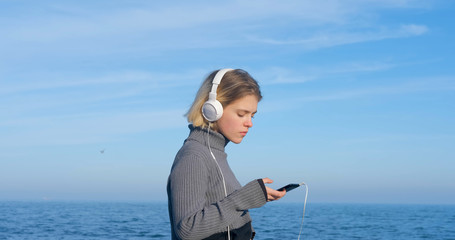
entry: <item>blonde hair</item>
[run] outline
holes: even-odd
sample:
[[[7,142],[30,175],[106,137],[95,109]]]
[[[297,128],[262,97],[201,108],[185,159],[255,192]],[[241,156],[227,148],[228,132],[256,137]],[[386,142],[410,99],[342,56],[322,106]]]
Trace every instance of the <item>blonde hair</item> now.
[[[252,95],[257,97],[258,103],[262,98],[260,88],[256,80],[251,77],[246,71],[239,69],[234,69],[236,70],[229,71],[224,75],[217,89],[217,100],[221,103],[224,108],[233,102],[245,96]],[[219,70],[216,70],[211,73],[203,82],[197,93],[192,105],[189,110],[185,115],[189,123],[192,123],[194,127],[199,127],[206,128],[209,126],[209,122],[202,116],[202,105],[208,100],[208,96],[212,86],[213,79]],[[211,128],[217,131],[217,125],[215,121],[214,123],[211,123]]]

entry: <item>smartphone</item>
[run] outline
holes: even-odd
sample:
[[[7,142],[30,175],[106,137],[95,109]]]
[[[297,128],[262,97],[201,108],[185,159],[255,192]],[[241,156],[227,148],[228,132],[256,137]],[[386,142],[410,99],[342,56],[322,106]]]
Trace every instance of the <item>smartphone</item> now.
[[[288,192],[294,189],[299,187],[300,186],[304,184],[304,183],[299,184],[293,183],[292,183],[278,189],[277,190],[277,191],[281,191],[286,190],[286,192]]]

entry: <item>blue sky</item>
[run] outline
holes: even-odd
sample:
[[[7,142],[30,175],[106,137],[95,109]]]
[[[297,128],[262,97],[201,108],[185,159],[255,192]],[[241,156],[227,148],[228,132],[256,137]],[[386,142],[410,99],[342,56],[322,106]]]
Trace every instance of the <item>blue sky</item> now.
[[[454,1],[389,0],[309,1],[230,1],[226,2],[200,1],[172,3],[165,1],[22,1],[0,0],[0,194],[0,200],[63,200],[166,201],[165,185],[174,156],[188,134],[187,123],[183,115],[189,107],[202,80],[213,70],[225,67],[246,69],[260,84],[264,97],[259,106],[252,130],[240,145],[228,144],[227,151],[231,166],[242,185],[256,178],[268,177],[276,181],[270,186],[277,188],[290,182],[304,181],[310,186],[309,202],[405,203],[455,204],[455,116],[453,108],[455,101]],[[293,191],[282,201],[302,201],[305,191]]]

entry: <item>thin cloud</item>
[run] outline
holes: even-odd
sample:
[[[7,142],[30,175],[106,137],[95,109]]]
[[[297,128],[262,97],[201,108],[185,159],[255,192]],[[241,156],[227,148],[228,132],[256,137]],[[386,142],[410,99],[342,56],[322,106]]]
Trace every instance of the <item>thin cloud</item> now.
[[[116,35],[138,32],[183,29],[194,28],[199,26],[214,25],[231,21],[255,21],[259,19],[263,20],[283,16],[292,16],[312,22],[331,22],[340,21],[353,6],[362,5],[355,2],[347,4],[341,4],[337,1],[290,1],[285,4],[278,4],[273,1],[237,1],[228,3],[219,3],[215,2],[210,4],[194,2],[168,6],[153,6],[106,9],[102,15],[97,11],[86,10],[94,6],[86,5],[86,9],[79,7],[71,8],[71,5],[61,7],[49,6],[44,8],[53,13],[46,18],[34,19],[33,15],[23,20],[14,20],[23,27],[4,27],[8,32],[7,38],[21,40],[27,40],[32,39],[40,41],[51,41],[59,39]]]
[[[286,84],[301,83],[318,80],[323,80],[332,77],[332,76],[341,74],[373,72],[384,71],[408,64],[417,64],[415,63],[404,63],[382,62],[378,61],[372,62],[367,62],[346,62],[328,66],[312,65],[301,66],[297,71],[282,67],[271,67],[258,71],[257,79],[261,79],[261,84],[269,85],[274,84]]]
[[[276,45],[297,45],[305,49],[313,50],[317,49],[349,44],[382,40],[386,39],[418,36],[428,32],[428,27],[424,25],[419,25],[411,24],[409,25],[403,25],[398,28],[393,30],[387,29],[381,29],[374,31],[369,30],[362,32],[349,32],[327,33],[317,33],[311,37],[300,39],[277,39],[269,38],[249,37],[250,41]]]
[[[54,145],[88,144],[117,141],[126,138],[132,134],[146,132],[161,129],[169,129],[184,126],[187,120],[183,117],[184,109],[175,110],[146,112],[132,112],[110,113],[88,114],[52,115],[41,117],[32,117],[0,122],[0,127],[7,127],[14,130],[8,131],[7,137],[1,138],[0,143],[3,146],[31,146]]]
[[[237,1],[226,3],[184,2],[177,5],[163,6],[154,3],[125,7],[121,5],[117,8],[108,8],[101,14],[97,11],[90,9],[97,9],[96,3],[75,7],[70,4],[66,5],[62,4],[48,6],[41,4],[41,10],[50,12],[47,16],[38,18],[32,14],[21,18],[3,17],[4,22],[13,22],[0,28],[4,36],[1,41],[4,46],[11,45],[33,43],[48,43],[80,41],[87,39],[96,42],[100,41],[108,44],[113,41],[123,43],[146,36],[152,36],[167,40],[159,42],[168,48],[193,48],[196,43],[203,41],[199,46],[213,46],[214,41],[224,45],[236,43],[238,39],[253,32],[252,36],[260,36],[262,32],[268,32],[278,27],[277,22],[283,21],[287,24],[293,24],[300,28],[307,26],[339,25],[350,25],[375,11],[390,8],[398,8],[402,9],[418,6],[421,1],[348,1],[326,0],[324,1],[289,1],[285,4],[272,1]],[[332,46],[328,43],[322,44],[329,35],[322,34],[306,39],[295,38],[295,40],[273,39],[262,37],[256,37],[256,41],[266,42],[272,44],[309,44],[319,46]],[[236,34],[227,42],[219,38],[212,37],[223,30],[230,32],[235,29]],[[354,37],[345,36],[337,42],[355,42]],[[241,24],[248,27],[243,31],[237,27]],[[411,29],[416,32],[422,29]],[[161,49],[162,45],[154,49]],[[167,41],[173,44],[166,45]]]
[[[272,99],[269,101],[265,102],[261,108],[261,112],[266,112],[285,111],[301,107],[305,103],[339,101],[344,100],[359,99],[369,97],[375,97],[389,95],[411,94],[425,92],[440,92],[455,91],[455,77],[448,76],[446,77],[433,77],[409,79],[396,79],[392,82],[399,82],[399,84],[394,84],[359,88],[349,89],[342,89],[329,92],[320,92],[314,95],[298,96],[289,96],[288,98]]]
[[[127,88],[135,85],[136,84],[141,84],[141,89],[159,89],[189,85],[194,85],[196,81],[198,84],[202,75],[203,77],[202,70],[190,70],[186,72],[178,73],[155,72],[145,71],[126,71],[112,72],[107,72],[99,76],[90,75],[73,77],[71,73],[61,73],[60,75],[24,76],[16,76],[14,81],[5,81],[0,90],[0,95],[5,94],[15,94],[23,92],[30,92],[46,90],[55,90],[68,88],[101,87],[107,87],[115,85],[123,85]]]
[[[411,35],[412,36],[417,36],[422,35],[428,32],[429,30],[427,26],[423,25],[420,25],[411,24],[407,25],[402,25],[401,28],[402,35],[407,36]]]
[[[32,120],[50,114],[55,114],[64,116],[69,113],[78,114],[90,112],[105,112],[110,110],[122,112],[126,109],[142,110],[147,109],[159,110],[166,106],[157,103],[171,101],[176,97],[165,92],[178,94],[187,86],[191,86],[191,89],[196,89],[207,71],[200,69],[169,73],[144,71],[123,71],[106,73],[100,76],[75,77],[53,76],[28,77],[21,81],[4,81],[0,90],[0,95],[4,101],[0,101],[0,107],[3,111],[0,115],[0,128],[8,129],[8,125],[15,122],[19,123],[23,122],[22,118],[26,116]],[[179,96],[180,101],[175,100],[175,107],[185,101],[185,96]],[[179,107],[188,107],[184,105]]]
[[[308,96],[294,99],[299,102],[315,102],[324,101],[343,100],[368,96],[390,95],[393,94],[404,94],[420,92],[437,91],[455,91],[455,85],[454,83],[455,77],[431,77],[433,78],[415,79],[406,81],[400,84],[385,86],[377,86],[365,88],[346,90],[339,91],[327,94],[321,94],[313,96]]]

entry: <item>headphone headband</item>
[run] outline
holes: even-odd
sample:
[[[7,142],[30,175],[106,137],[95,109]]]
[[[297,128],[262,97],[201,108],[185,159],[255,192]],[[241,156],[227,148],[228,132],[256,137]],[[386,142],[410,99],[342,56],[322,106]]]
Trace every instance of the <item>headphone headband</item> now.
[[[229,71],[233,70],[234,69],[230,69],[226,68],[227,69],[223,69],[219,70],[212,81],[212,86],[211,90],[209,94],[209,99],[211,99],[216,100],[217,88],[221,81],[224,75]]]

